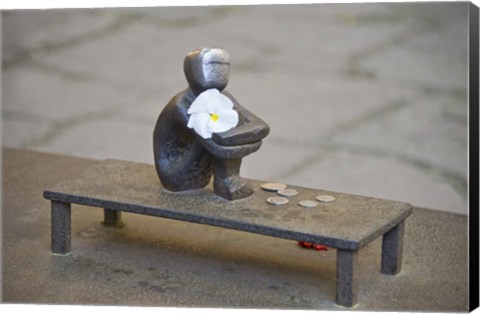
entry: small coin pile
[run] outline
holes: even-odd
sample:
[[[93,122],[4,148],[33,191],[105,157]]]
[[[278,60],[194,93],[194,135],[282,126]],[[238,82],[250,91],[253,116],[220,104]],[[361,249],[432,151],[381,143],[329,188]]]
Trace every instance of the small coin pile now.
[[[262,189],[266,191],[272,192],[276,192],[281,196],[274,196],[267,198],[267,203],[278,206],[287,204],[289,201],[287,198],[283,197],[282,196],[287,196],[288,195],[283,195],[281,194],[277,192],[279,191],[285,191],[287,187],[287,185],[281,183],[277,183],[271,182],[270,183],[266,183],[261,186]]]
[[[282,183],[270,182],[261,185],[262,189],[269,192],[275,192],[281,196],[276,196],[268,197],[266,201],[270,204],[278,206],[287,204],[289,201],[288,197],[296,196],[299,194],[297,190],[287,188],[287,185]],[[298,202],[298,205],[305,208],[313,208],[317,206],[321,203],[329,203],[335,201],[335,197],[331,195],[322,194],[324,195],[318,195],[315,199],[317,200],[302,200]]]

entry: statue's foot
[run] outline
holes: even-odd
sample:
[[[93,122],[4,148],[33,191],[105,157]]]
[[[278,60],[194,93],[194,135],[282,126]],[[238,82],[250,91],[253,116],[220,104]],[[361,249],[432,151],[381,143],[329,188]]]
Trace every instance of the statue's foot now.
[[[236,175],[221,179],[218,178],[214,178],[214,193],[226,199],[230,200],[234,200],[244,198],[249,196],[253,194],[253,188],[249,182],[245,179],[237,175]]]

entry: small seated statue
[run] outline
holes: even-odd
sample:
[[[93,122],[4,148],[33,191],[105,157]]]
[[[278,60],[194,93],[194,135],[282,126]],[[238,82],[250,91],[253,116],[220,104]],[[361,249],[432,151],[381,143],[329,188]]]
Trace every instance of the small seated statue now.
[[[269,131],[269,125],[242,107],[229,93],[224,90],[228,83],[230,68],[230,56],[226,50],[218,48],[201,48],[191,52],[184,58],[184,71],[189,87],[172,98],[159,115],[153,134],[154,159],[157,173],[164,188],[171,191],[185,191],[203,188],[209,183],[213,173],[213,188],[215,194],[229,200],[245,198],[252,194],[253,190],[248,181],[239,175],[242,158],[258,150]]]

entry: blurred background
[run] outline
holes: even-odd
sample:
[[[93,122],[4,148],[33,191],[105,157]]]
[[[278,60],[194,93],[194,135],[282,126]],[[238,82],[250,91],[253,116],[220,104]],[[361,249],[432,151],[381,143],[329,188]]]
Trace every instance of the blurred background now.
[[[182,69],[184,55],[193,49],[204,46],[221,46],[231,53],[231,75],[227,90],[246,108],[270,124],[271,132],[258,152],[243,160],[242,176],[289,184],[409,202],[416,206],[467,214],[467,101],[468,3],[439,3],[336,4],[179,7],[2,11],[2,103],[2,146],[98,159],[110,158],[153,163],[152,132],[159,113],[170,98],[187,86]]]

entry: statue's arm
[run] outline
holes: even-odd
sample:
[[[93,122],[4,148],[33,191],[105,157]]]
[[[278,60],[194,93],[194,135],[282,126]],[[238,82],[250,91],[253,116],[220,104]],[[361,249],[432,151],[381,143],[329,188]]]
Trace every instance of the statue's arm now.
[[[239,123],[236,127],[221,133],[215,133],[211,136],[214,142],[225,146],[234,146],[257,142],[266,137],[270,130],[268,124],[244,108],[228,93],[224,91],[223,93],[234,102],[234,109],[239,113]]]

